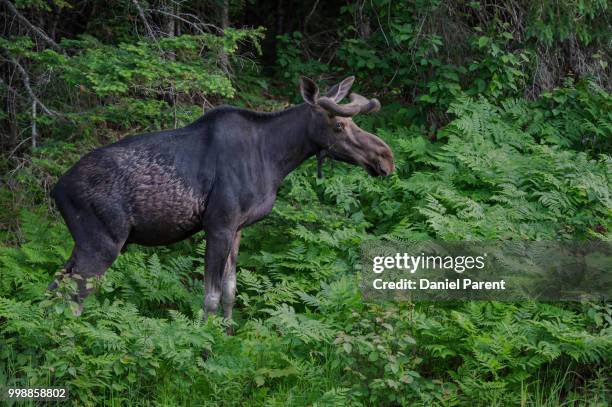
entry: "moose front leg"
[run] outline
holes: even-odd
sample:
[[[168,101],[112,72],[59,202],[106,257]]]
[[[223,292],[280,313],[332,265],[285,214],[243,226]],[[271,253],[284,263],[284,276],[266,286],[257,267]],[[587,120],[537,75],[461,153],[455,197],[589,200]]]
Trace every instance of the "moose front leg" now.
[[[207,243],[205,257],[205,289],[204,308],[206,316],[216,313],[221,299],[223,275],[236,233],[235,229],[217,229],[206,231],[206,237]]]
[[[240,237],[240,230],[235,235],[230,252],[225,267],[222,284],[222,296],[223,314],[224,318],[231,322],[232,316],[232,312],[235,301],[236,289],[236,260],[239,249]],[[233,326],[229,325],[227,329],[228,335],[233,335]]]

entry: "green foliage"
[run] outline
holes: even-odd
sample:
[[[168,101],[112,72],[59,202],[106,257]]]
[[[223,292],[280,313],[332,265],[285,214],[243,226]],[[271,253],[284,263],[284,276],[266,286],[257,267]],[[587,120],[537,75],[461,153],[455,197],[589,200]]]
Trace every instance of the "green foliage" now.
[[[298,31],[291,34],[278,35],[278,52],[277,61],[281,77],[285,79],[288,83],[298,83],[299,77],[307,73],[313,77],[331,71],[328,65],[314,59],[304,59],[301,47],[302,34]]]
[[[293,81],[301,74],[324,78],[339,76],[338,72],[349,72],[360,78],[368,78],[366,86],[373,92],[391,95],[397,100],[411,102],[411,120],[434,131],[449,120],[446,113],[452,102],[463,92],[471,96],[482,96],[500,101],[508,97],[539,96],[541,92],[562,84],[568,72],[596,80],[599,85],[609,87],[609,7],[606,1],[556,2],[495,2],[489,5],[478,2],[444,2],[437,0],[410,2],[396,2],[378,0],[366,3],[356,2],[341,7],[340,15],[336,20],[338,44],[331,53],[327,47],[317,52],[318,37],[311,41],[299,31],[282,36],[279,43],[279,74]]]
[[[605,26],[602,26],[600,18],[607,15],[609,4],[602,0],[575,2],[541,2],[533,7],[529,23],[528,35],[538,39],[550,46],[556,40],[566,40],[574,34],[582,43],[589,44],[605,37]]]
[[[589,152],[594,155],[612,151],[612,99],[611,94],[592,82],[582,81],[576,84],[569,78],[566,82],[566,86],[543,93],[537,104],[538,109],[534,109],[530,118],[530,132],[541,135],[547,142],[561,146]]]
[[[108,44],[90,35],[83,35],[76,39],[64,39],[61,43],[61,50],[36,51],[30,38],[22,37],[0,40],[0,47],[15,57],[26,59],[43,71],[34,73],[47,75],[54,79],[46,88],[49,93],[55,93],[53,107],[63,112],[62,117],[43,116],[37,120],[43,132],[60,137],[67,133],[91,132],[97,126],[116,130],[127,129],[153,129],[187,123],[194,120],[202,109],[201,100],[208,98],[235,98],[236,90],[231,77],[217,64],[221,54],[235,58],[240,44],[252,44],[256,51],[260,52],[259,43],[263,36],[263,29],[237,29],[227,28],[222,36],[204,33],[197,35],[185,35],[170,37]],[[178,104],[178,99],[187,99],[190,103]],[[77,105],[79,109],[71,111],[70,106]],[[30,115],[26,114],[21,119],[28,120]]]
[[[185,35],[162,39],[157,42],[122,43],[115,46],[104,45],[92,37],[76,41],[64,41],[63,46],[78,50],[77,54],[66,61],[64,78],[68,86],[80,86],[82,92],[91,92],[100,97],[114,95],[118,96],[128,94],[154,94],[172,89],[181,93],[192,91],[231,97],[234,91],[229,80],[216,65],[215,58],[205,59],[202,50],[207,49],[218,53],[222,49],[228,52],[235,51],[236,42],[246,36],[233,36],[225,42],[223,38],[211,35]],[[164,53],[172,53],[175,57],[172,61],[164,57]],[[247,32],[256,41],[258,32]]]

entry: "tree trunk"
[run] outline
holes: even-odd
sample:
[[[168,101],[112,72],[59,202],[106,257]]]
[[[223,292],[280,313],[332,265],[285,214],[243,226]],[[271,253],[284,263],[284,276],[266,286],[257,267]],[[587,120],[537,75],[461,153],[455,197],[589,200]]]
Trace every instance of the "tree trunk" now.
[[[37,122],[36,124],[37,116],[37,102],[34,100],[32,100],[32,116],[31,135],[31,139],[32,149],[35,149],[37,146]]]
[[[277,2],[276,19],[276,35],[280,35],[283,34],[284,30],[284,18],[285,16],[283,4],[283,0],[278,0]]]
[[[221,12],[221,29],[223,30],[223,34],[225,34],[225,30],[229,27],[229,0],[223,0]],[[227,53],[222,49],[220,56],[220,60],[221,68],[225,74],[229,74],[229,59]]]
[[[174,37],[176,33],[176,21],[175,17],[179,12],[178,7],[180,7],[171,0],[167,4],[166,9],[168,13],[166,17],[165,32],[168,37]]]

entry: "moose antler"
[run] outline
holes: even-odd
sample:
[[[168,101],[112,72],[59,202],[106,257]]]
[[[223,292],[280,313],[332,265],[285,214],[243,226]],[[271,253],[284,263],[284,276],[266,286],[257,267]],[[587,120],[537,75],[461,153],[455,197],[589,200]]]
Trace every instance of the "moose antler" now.
[[[317,99],[317,104],[319,105],[329,112],[337,116],[348,117],[354,116],[360,114],[368,113],[378,111],[381,107],[380,103],[376,98],[368,99],[356,93],[351,93],[349,97],[350,103],[343,105],[338,105],[335,101],[328,97],[321,97]]]

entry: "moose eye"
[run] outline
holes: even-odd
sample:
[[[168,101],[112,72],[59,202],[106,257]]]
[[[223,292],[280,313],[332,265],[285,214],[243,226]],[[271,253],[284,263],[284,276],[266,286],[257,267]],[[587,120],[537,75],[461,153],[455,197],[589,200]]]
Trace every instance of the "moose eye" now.
[[[339,122],[335,124],[334,129],[335,132],[341,132],[344,128],[344,124]]]

